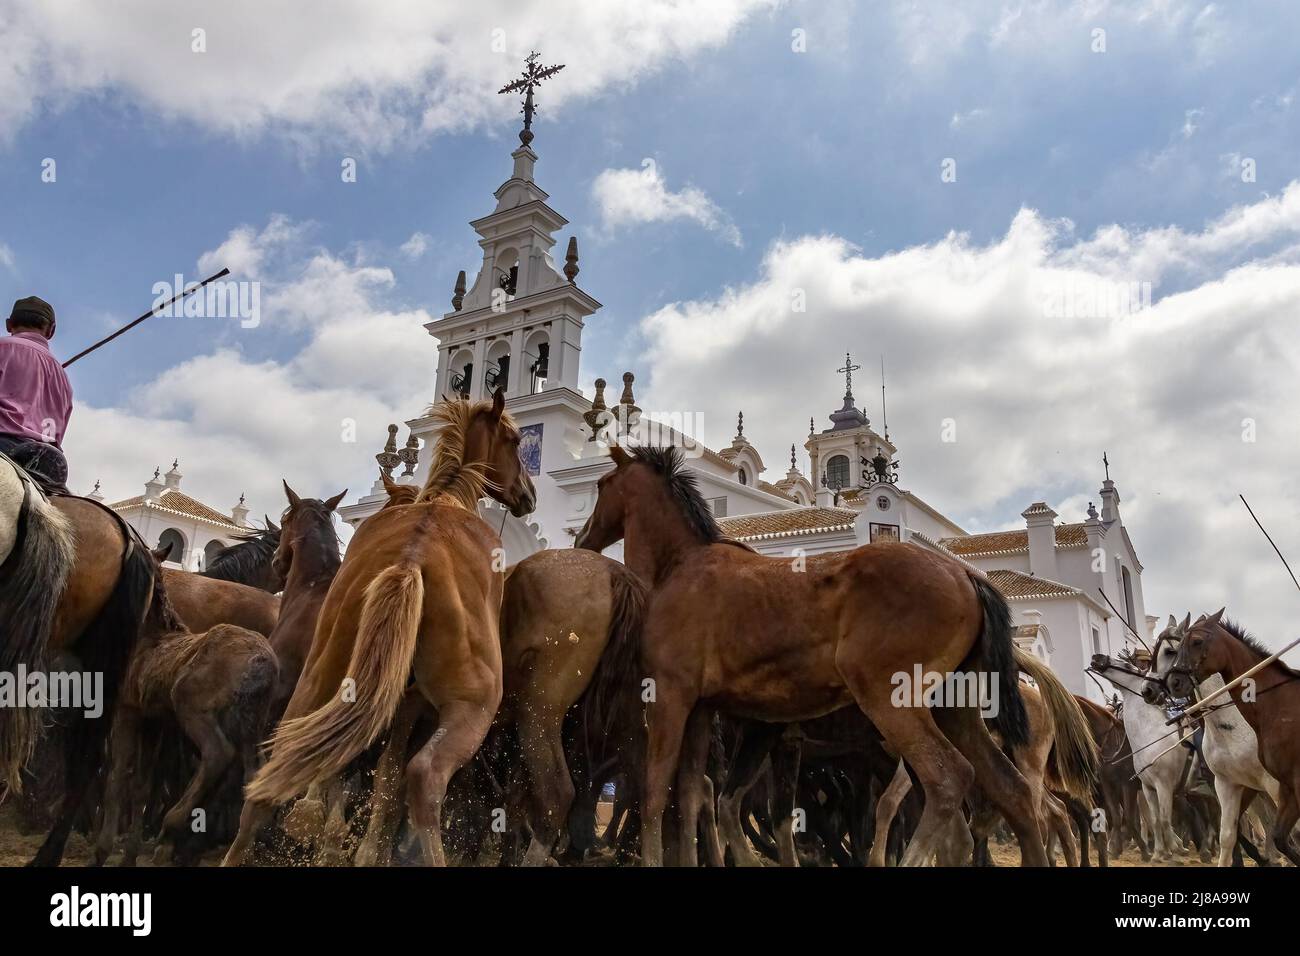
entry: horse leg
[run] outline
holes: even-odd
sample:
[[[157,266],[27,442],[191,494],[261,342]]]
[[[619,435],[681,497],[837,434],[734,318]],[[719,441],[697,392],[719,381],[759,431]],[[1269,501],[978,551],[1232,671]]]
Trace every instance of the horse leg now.
[[[472,758],[484,741],[495,714],[496,706],[486,706],[481,702],[454,700],[439,708],[439,726],[430,739],[408,764],[408,803],[412,821],[419,833],[427,865],[443,867],[446,863],[441,832],[442,812],[448,784],[452,776]]]
[[[978,708],[937,708],[935,716],[942,721],[943,731],[973,768],[976,781],[987,798],[1004,817],[1015,835],[1020,847],[1022,866],[1046,866],[1048,862],[1037,811],[1029,783],[991,738]]]
[[[706,774],[702,779],[701,823],[700,828],[704,838],[706,859],[710,867],[725,868],[723,848],[719,834],[716,812],[716,788],[711,778]]]
[[[405,784],[406,754],[411,734],[427,704],[418,689],[407,692],[396,716],[374,774],[370,817],[365,835],[354,856],[354,866],[387,865],[390,861],[393,843],[401,820],[398,799]]]
[[[215,715],[209,712],[178,712],[177,717],[182,729],[199,750],[200,765],[186,790],[177,802],[164,816],[155,861],[163,854],[169,841],[173,844],[189,822],[193,812],[223,775],[235,756],[236,750],[222,731]]]
[[[762,865],[744,835],[742,824],[741,811],[749,790],[758,779],[764,761],[787,725],[744,720],[739,725],[740,743],[723,784],[718,803],[718,823],[724,849],[730,848],[735,867],[757,867]]]
[[[676,772],[686,724],[694,703],[660,685],[656,701],[647,708],[647,748],[645,774],[645,789],[642,796],[640,828],[641,832],[642,866],[663,867],[664,817]]]
[[[1054,794],[1044,789],[1042,793],[1043,808],[1048,827],[1056,834],[1060,842],[1067,867],[1074,868],[1079,866],[1079,847],[1074,836],[1072,823],[1064,805]]]
[[[781,866],[795,867],[799,865],[795,849],[794,830],[794,813],[802,747],[799,740],[782,738],[771,752],[773,816],[776,820],[775,837]]]
[[[346,849],[351,835],[346,817],[347,799],[347,790],[342,774],[326,780],[322,787],[322,798],[326,813],[321,833],[315,842],[314,865],[325,866],[345,865],[347,861]]]
[[[945,828],[937,850],[937,865],[944,867],[958,867],[971,865],[975,843],[968,822],[962,812],[953,815]]]
[[[117,838],[121,813],[134,792],[133,779],[136,761],[140,748],[138,721],[136,712],[123,707],[111,735],[108,778],[106,783],[101,824],[95,844],[92,865],[101,867],[110,856]]]
[[[904,761],[900,759],[894,776],[877,803],[875,818],[875,831],[871,850],[867,864],[872,867],[885,867],[887,847],[891,824],[904,798],[912,786],[911,778],[906,769]]]
[[[712,708],[696,706],[687,722],[680,755],[677,779],[677,797],[681,824],[679,832],[681,841],[679,860],[681,866],[692,868],[698,866],[699,827],[702,805],[706,797],[704,782],[706,775],[713,720]],[[712,866],[722,865],[719,859],[709,861]],[[715,836],[711,844],[718,844]]]
[[[1291,832],[1300,816],[1300,773],[1288,785],[1284,785],[1281,790],[1279,803],[1272,831],[1273,841],[1277,849],[1291,861],[1294,866],[1300,867],[1300,852],[1291,838]]]
[[[907,762],[919,779],[926,800],[920,821],[902,860],[904,866],[930,866],[938,844],[952,815],[960,812],[962,803],[974,778],[973,768],[963,754],[941,731],[930,708],[897,708],[890,702],[888,685],[871,679],[870,675],[850,672],[845,678],[860,706],[888,743]]]
[[[522,862],[523,866],[540,866],[552,861],[552,852],[574,801],[575,789],[565,757],[562,736],[563,711],[538,702],[526,701],[519,705],[517,726],[520,746],[530,782],[529,821],[532,833],[529,845]]]

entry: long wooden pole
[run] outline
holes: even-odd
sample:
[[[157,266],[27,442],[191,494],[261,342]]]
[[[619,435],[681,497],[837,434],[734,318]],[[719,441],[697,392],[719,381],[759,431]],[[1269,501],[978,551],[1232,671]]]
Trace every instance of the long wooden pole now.
[[[158,305],[105,338],[99,341],[62,363],[62,367],[66,368],[75,362],[115,339],[190,293],[202,288],[208,284],[229,274],[229,268],[224,269],[199,283],[188,287],[175,295],[166,302]]]
[[[1217,697],[1231,689],[1280,658],[1283,654],[1300,645],[1300,638],[1297,639],[1257,664],[1222,687],[1185,710],[1181,716],[1185,716],[1202,708]],[[1257,525],[1277,554],[1297,588],[1300,589],[1300,582],[1277,546],[1255,514],[1242,494],[1238,495]]]
[[[1185,717],[1199,710],[1216,698],[1235,687],[1281,657],[1285,653],[1300,645],[1300,637],[1296,640],[1268,657],[1209,695],[1203,698],[1182,712],[1181,716]],[[1172,723],[1172,719],[1166,723]]]

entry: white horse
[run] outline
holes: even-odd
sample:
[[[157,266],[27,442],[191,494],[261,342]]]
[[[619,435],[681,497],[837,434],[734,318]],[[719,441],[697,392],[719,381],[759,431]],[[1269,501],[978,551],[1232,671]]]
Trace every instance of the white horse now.
[[[1280,797],[1278,781],[1267,772],[1260,761],[1257,735],[1238,710],[1230,695],[1221,695],[1205,717],[1202,752],[1206,765],[1214,775],[1216,792],[1221,810],[1218,866],[1231,866],[1237,840],[1242,801],[1246,789],[1265,792],[1277,806]],[[1173,664],[1190,619],[1190,613],[1181,625],[1171,615],[1167,626],[1158,639],[1151,675],[1161,682]],[[1200,697],[1205,698],[1224,685],[1223,678],[1216,673],[1199,685]],[[1270,839],[1263,852],[1271,857],[1273,850]],[[1148,690],[1148,699],[1154,699],[1154,693]]]
[[[1170,748],[1184,732],[1167,726],[1163,707],[1149,703],[1144,696],[1144,690],[1151,682],[1147,675],[1124,663],[1104,655],[1095,655],[1090,669],[1107,678],[1123,699],[1122,719],[1133,754],[1134,767],[1142,787],[1142,795],[1151,817],[1151,828],[1155,847],[1154,858],[1156,863],[1171,862],[1175,849],[1182,851],[1183,845],[1172,828],[1174,796],[1188,759],[1185,749],[1181,746]]]
[[[45,666],[44,655],[55,613],[75,555],[73,532],[67,519],[51,504],[24,471],[0,453],[0,672],[14,674],[19,667],[35,672]],[[0,792],[20,788],[20,773],[35,744],[39,728],[39,715],[29,708],[0,707]]]

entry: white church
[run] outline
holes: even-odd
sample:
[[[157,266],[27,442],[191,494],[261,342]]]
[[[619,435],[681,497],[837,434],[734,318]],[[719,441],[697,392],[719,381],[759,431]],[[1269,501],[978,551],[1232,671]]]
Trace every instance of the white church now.
[[[519,520],[485,499],[479,511],[501,535],[509,563],[545,548],[568,548],[594,506],[597,480],[612,466],[600,436],[612,420],[628,427],[644,443],[682,445],[724,532],[764,553],[785,556],[848,549],[871,541],[900,540],[943,551],[987,573],[1012,604],[1018,644],[1050,663],[1073,691],[1103,701],[1102,691],[1083,672],[1092,654],[1131,647],[1127,626],[1150,636],[1156,618],[1146,616],[1141,581],[1142,566],[1121,518],[1119,491],[1107,475],[1098,494],[1102,510],[1090,509],[1084,521],[1064,522],[1043,502],[1032,502],[1022,513],[1024,528],[972,535],[898,481],[895,444],[875,430],[852,396],[851,361],[845,362],[846,392],[827,429],[812,427],[803,446],[810,457],[812,480],[797,469],[792,445],[789,469],[775,483],[764,480],[765,462],[743,433],[743,419],[730,446],[716,451],[699,444],[686,423],[645,413],[635,405],[633,373],[624,373],[619,401],[606,404],[605,380],[597,379],[595,395],[586,397],[578,387],[582,329],[602,305],[580,286],[577,241],[569,237],[562,271],[550,253],[567,220],[547,204],[548,194],[535,182],[531,131],[524,129],[509,178],[495,192],[496,208],[472,223],[484,255],[471,287],[462,271],[455,284],[451,310],[425,326],[440,350],[433,394],[482,399],[504,384],[508,409],[525,432],[523,454],[539,495],[535,514]],[[401,482],[422,483],[429,463],[417,453],[436,439],[434,423],[422,417],[409,420],[410,440],[398,451],[395,425],[378,460],[386,473],[405,462]],[[378,510],[386,498],[378,480],[369,494],[339,512],[354,527]]]

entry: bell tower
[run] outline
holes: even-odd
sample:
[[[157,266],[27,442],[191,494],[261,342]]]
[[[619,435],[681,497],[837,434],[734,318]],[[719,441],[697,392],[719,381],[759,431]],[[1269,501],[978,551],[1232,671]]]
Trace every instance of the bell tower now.
[[[495,191],[496,205],[491,213],[469,223],[478,235],[483,258],[473,284],[467,290],[464,271],[457,277],[451,301],[452,310],[425,326],[440,342],[435,398],[462,396],[474,400],[485,398],[504,385],[508,399],[562,387],[577,392],[583,321],[602,305],[575,284],[579,272],[577,237],[569,236],[562,273],[556,268],[551,252],[557,240],[554,234],[569,222],[547,204],[548,194],[536,184],[533,171],[539,155],[531,148],[534,86],[564,67],[539,67],[533,53],[522,76],[500,92],[525,91],[525,124],[519,135],[521,146],[512,153],[512,175]]]

